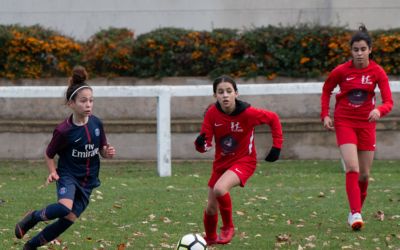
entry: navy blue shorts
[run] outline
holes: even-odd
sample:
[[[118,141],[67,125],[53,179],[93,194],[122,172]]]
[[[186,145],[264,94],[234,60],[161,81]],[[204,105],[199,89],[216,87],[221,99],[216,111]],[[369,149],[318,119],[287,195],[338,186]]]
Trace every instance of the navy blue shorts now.
[[[68,199],[73,200],[72,212],[78,217],[80,216],[89,204],[89,199],[93,189],[89,188],[82,187],[75,178],[68,176],[61,176],[57,182],[57,194],[58,200],[63,199]]]

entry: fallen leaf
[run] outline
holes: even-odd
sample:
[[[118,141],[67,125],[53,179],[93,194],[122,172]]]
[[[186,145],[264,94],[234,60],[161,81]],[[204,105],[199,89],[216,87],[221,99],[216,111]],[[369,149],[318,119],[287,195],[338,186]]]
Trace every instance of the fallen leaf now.
[[[141,232],[137,231],[138,232],[134,232],[133,235],[133,236],[137,237],[141,237],[145,236],[145,234]]]
[[[245,213],[241,211],[236,211],[236,214],[240,216],[246,215],[245,214]]]
[[[60,246],[61,244],[61,240],[57,238],[53,240],[49,243],[51,244]]]
[[[280,234],[276,236],[276,241],[279,242],[289,242],[291,239],[291,235],[289,234]]]
[[[268,198],[264,196],[256,196],[257,199],[264,200],[268,200]]]
[[[308,241],[315,241],[316,240],[316,236],[315,235],[311,235],[311,236],[304,238]]]
[[[400,217],[400,215],[394,215],[389,218],[392,220],[399,219]]]
[[[316,246],[316,245],[312,243],[308,243],[304,246],[307,248],[315,248]]]
[[[353,249],[352,245],[348,245],[350,246],[342,246],[341,249]]]
[[[239,234],[239,238],[241,239],[245,239],[249,237],[248,236],[246,232],[242,232]]]
[[[126,249],[126,245],[123,243],[122,243],[117,246],[117,250],[125,250]]]
[[[374,217],[379,221],[383,221],[384,219],[384,212],[382,210],[378,210],[375,214]]]
[[[113,207],[116,208],[121,209],[122,207],[122,205],[120,204],[113,204]]]
[[[171,220],[167,217],[163,217],[161,218],[164,223],[171,223]]]

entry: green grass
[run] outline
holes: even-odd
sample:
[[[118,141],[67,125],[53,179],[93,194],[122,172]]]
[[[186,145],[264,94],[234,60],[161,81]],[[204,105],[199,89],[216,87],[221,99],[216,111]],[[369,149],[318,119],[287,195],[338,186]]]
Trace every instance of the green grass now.
[[[232,192],[235,225],[238,231],[231,244],[224,246],[217,246],[210,249],[400,249],[400,161],[374,161],[368,195],[363,214],[366,225],[361,232],[352,232],[347,225],[348,206],[344,186],[344,175],[339,161],[279,161],[273,164],[261,163],[245,188],[234,188]],[[102,185],[93,192],[91,203],[80,219],[60,237],[61,245],[49,245],[47,249],[118,249],[118,245],[127,249],[172,249],[180,237],[189,232],[203,232],[202,219],[202,212],[206,204],[207,192],[207,182],[211,167],[211,162],[195,162],[173,163],[173,177],[157,177],[156,163],[110,163],[104,160],[101,172]],[[0,162],[0,199],[4,200],[0,205],[0,249],[21,249],[23,243],[46,225],[41,223],[26,235],[23,240],[17,240],[14,235],[14,225],[28,209],[40,209],[45,205],[56,201],[55,185],[43,186],[47,174],[45,164],[41,162],[18,161],[20,162]],[[385,216],[383,221],[376,219],[375,215],[378,210],[384,211]]]

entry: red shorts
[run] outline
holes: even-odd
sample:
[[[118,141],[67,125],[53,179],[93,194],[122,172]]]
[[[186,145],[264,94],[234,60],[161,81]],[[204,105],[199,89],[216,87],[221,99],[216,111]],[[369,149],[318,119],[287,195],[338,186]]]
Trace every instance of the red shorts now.
[[[345,144],[353,144],[357,145],[357,149],[360,150],[371,151],[375,151],[376,137],[376,132],[375,127],[365,128],[355,128],[343,126],[335,126],[337,143],[338,146]]]
[[[237,163],[237,164],[232,165],[229,169],[222,171],[212,171],[212,174],[208,182],[208,187],[213,188],[221,176],[228,170],[230,170],[236,174],[239,178],[241,183],[240,184],[241,187],[244,187],[248,179],[253,175],[256,168],[256,164]]]

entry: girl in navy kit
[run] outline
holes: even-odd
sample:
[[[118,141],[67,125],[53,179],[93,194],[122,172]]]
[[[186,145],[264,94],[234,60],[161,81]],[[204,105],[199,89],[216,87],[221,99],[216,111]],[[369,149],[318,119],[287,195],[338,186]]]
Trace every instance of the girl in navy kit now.
[[[32,228],[40,221],[58,220],[47,226],[39,233],[28,241],[24,246],[24,250],[35,249],[53,240],[71,226],[87,207],[92,190],[100,185],[99,177],[100,159],[99,154],[104,158],[112,158],[115,154],[114,146],[108,145],[101,120],[92,114],[93,104],[93,92],[91,87],[85,83],[88,75],[85,69],[80,66],[75,66],[66,93],[66,103],[73,110],[72,115],[57,126],[53,133],[53,136],[48,146],[45,154],[45,158],[49,173],[47,179],[47,183],[56,182],[57,190],[58,202],[50,205],[42,209],[28,212],[22,220],[16,224],[15,231],[16,238],[21,239]],[[59,156],[57,167],[54,160],[55,154]]]

